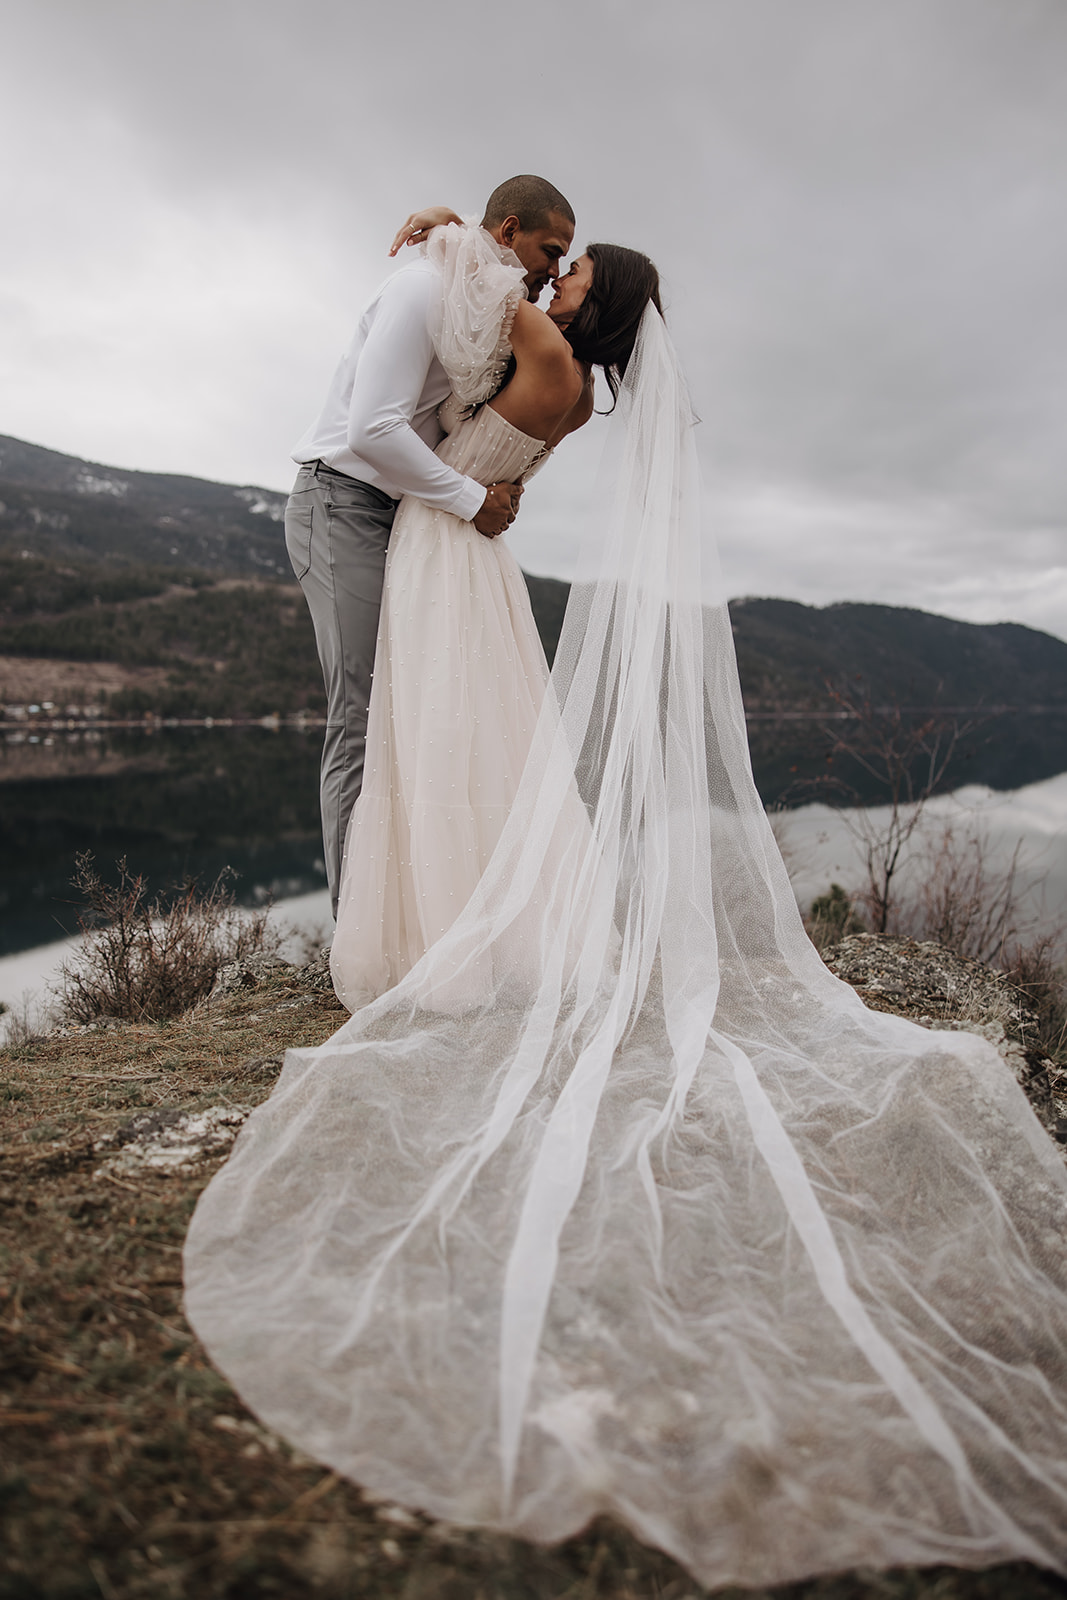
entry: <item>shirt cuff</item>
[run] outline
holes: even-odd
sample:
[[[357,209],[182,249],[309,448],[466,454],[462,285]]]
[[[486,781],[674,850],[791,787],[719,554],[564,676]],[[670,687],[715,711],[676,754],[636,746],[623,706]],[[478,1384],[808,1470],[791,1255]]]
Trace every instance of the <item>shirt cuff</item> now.
[[[472,522],[484,503],[486,492],[485,486],[470,478],[465,478],[463,490],[459,491],[448,508],[449,512],[465,521]]]

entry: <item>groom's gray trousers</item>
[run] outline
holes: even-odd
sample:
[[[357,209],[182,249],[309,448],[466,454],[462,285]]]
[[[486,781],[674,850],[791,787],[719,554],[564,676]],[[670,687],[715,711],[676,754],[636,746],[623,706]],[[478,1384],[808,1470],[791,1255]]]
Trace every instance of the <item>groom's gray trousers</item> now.
[[[316,462],[301,468],[285,511],[285,534],[288,554],[312,616],[327,698],[327,723],[320,772],[320,798],[325,866],[335,916],[348,817],[362,786],[368,711],[388,541],[398,502],[376,488]]]

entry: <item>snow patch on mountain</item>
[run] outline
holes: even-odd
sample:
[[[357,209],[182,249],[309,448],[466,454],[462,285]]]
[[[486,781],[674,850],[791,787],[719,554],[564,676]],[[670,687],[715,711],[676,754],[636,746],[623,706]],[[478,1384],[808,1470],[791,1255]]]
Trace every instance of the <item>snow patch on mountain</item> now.
[[[249,488],[241,488],[233,491],[235,496],[246,504],[251,514],[268,516],[272,521],[281,522],[284,517],[284,497],[279,496],[275,499],[270,499],[261,491]]]
[[[86,470],[81,470],[75,476],[75,487],[78,493],[98,495],[104,494],[119,498],[125,497],[129,487],[127,482],[109,477],[99,477]]]

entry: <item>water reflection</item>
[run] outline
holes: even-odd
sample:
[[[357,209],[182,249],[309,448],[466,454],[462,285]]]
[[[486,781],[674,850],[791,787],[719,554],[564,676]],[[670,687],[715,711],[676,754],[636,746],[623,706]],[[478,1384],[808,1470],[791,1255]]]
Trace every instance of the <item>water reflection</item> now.
[[[77,851],[91,850],[103,874],[121,856],[156,889],[191,876],[210,881],[226,866],[235,870],[238,900],[247,905],[321,889],[325,880],[318,823],[317,775],[321,730],[199,727],[144,731],[98,730],[76,741],[61,736],[51,745],[7,742],[0,745],[0,802],[4,811],[0,838],[0,954],[57,939],[77,927],[70,880]]]
[[[0,740],[0,956],[57,940],[77,928],[70,880],[77,851],[92,850],[102,874],[121,856],[157,890],[191,875],[210,881],[226,866],[235,870],[238,900],[249,905],[311,893],[325,884],[318,819],[318,770],[321,728],[274,726],[156,726],[152,729],[19,727]],[[1017,790],[1067,771],[1067,712],[988,717],[960,743],[945,786],[983,785],[992,790]],[[794,717],[750,719],[749,730],[755,778],[765,803],[798,806],[817,797],[828,742],[822,724]],[[838,769],[868,806],[885,797],[867,774]],[[1067,791],[1056,793],[1067,811]]]
[[[1005,882],[1014,871],[1017,930],[1027,937],[1048,934],[1067,956],[1067,772],[1014,792],[998,793],[987,786],[973,785],[931,799],[925,807],[918,831],[905,850],[895,887],[899,904],[915,900],[921,881],[918,875],[930,869],[930,854],[949,827],[961,859],[967,852],[967,839],[978,839],[990,882]],[[866,878],[862,847],[848,812],[813,803],[776,817],[775,828],[798,902],[805,907],[834,880],[852,889],[862,887]],[[888,809],[871,807],[867,815],[876,832],[888,824]]]
[[[1036,784],[1067,771],[1067,708],[1033,713],[1014,711],[987,713],[979,709],[960,714],[958,724],[971,729],[959,738],[942,786],[945,792],[977,784],[998,792],[1013,791]],[[832,740],[832,723],[824,718],[749,716],[748,731],[754,774],[762,799],[769,806],[796,807],[823,798],[818,789],[827,775],[827,752]],[[854,803],[871,806],[886,800],[885,787],[855,762],[839,757],[834,766],[837,799],[826,796],[830,804]],[[845,790],[850,793],[847,802],[840,799]]]

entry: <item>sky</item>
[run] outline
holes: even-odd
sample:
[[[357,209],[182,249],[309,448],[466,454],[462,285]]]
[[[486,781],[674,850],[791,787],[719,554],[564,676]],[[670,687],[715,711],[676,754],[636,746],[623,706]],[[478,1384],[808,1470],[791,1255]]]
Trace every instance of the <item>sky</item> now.
[[[288,489],[291,446],[315,414],[362,305],[389,270],[387,243],[409,210],[436,201],[475,213],[496,183],[518,171],[542,172],[569,196],[579,219],[575,244],[612,239],[654,256],[697,411],[708,526],[717,534],[729,594],[910,605],[974,621],[1016,620],[1067,638],[1067,3],[1057,0],[545,0],[535,7],[502,0],[299,0],[7,0],[0,77],[0,432],[111,465]],[[510,540],[528,571],[568,576],[605,425],[567,442],[528,492]]]

